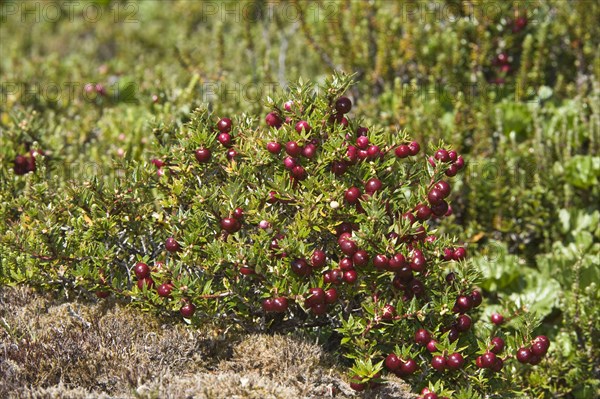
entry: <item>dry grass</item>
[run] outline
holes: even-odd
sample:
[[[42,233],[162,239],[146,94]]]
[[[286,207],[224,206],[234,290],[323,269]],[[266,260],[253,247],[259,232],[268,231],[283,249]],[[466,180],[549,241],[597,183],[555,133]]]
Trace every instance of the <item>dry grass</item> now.
[[[11,288],[0,288],[0,398],[71,398],[75,399],[102,398],[258,398],[346,398],[354,396],[339,369],[332,366],[332,358],[318,346],[296,337],[260,335],[234,336],[219,336],[207,328],[203,331],[189,328],[181,323],[168,322],[110,302],[95,303],[65,302],[23,287]],[[366,398],[410,398],[401,382],[392,382],[383,387],[359,396]]]

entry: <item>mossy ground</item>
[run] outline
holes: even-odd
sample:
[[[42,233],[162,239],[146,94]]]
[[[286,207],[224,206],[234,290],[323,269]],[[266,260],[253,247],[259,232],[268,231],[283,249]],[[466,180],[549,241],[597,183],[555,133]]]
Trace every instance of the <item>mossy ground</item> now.
[[[162,319],[109,300],[100,302],[59,298],[24,287],[2,287],[0,294],[0,398],[120,398],[328,398],[347,398],[355,395],[349,386],[341,368],[336,367],[334,354],[325,352],[322,347],[297,336],[263,335],[223,332],[213,328],[194,329],[174,320]],[[368,398],[410,398],[405,385],[400,380],[393,380],[382,387],[356,396]]]

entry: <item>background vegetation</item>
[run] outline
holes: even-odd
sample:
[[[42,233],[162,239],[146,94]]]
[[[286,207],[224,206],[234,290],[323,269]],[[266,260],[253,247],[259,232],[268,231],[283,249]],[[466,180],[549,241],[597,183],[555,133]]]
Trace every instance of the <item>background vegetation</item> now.
[[[61,244],[62,232],[47,230],[58,213],[38,205],[67,199],[68,188],[91,182],[111,187],[128,178],[122,171],[132,163],[150,168],[155,152],[153,127],[186,122],[192,110],[205,103],[218,116],[246,113],[266,114],[265,99],[300,78],[322,81],[336,69],[357,74],[357,84],[351,89],[356,113],[365,116],[367,124],[405,129],[424,145],[443,139],[467,158],[466,172],[454,183],[453,216],[442,223],[443,232],[468,238],[468,251],[482,275],[480,284],[487,300],[484,315],[499,311],[509,317],[522,306],[536,312],[543,321],[536,331],[548,335],[553,343],[547,360],[520,378],[527,379],[527,397],[588,398],[600,394],[600,264],[599,190],[600,150],[600,7],[596,1],[450,2],[327,1],[309,2],[230,1],[119,2],[4,1],[0,5],[0,74],[0,284],[25,284],[78,295],[89,288],[68,271],[69,260],[56,258],[45,250]],[[16,155],[42,149],[35,174],[17,176],[12,166]],[[4,337],[17,334],[3,324]]]

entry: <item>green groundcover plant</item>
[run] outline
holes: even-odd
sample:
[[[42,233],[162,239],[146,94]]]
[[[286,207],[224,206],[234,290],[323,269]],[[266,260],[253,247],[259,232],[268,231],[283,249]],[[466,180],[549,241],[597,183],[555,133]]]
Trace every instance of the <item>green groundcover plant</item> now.
[[[425,398],[507,397],[520,392],[514,378],[542,361],[551,343],[545,336],[531,336],[538,321],[523,308],[512,309],[507,319],[495,313],[488,322],[480,317],[482,294],[477,287],[479,273],[467,260],[467,251],[458,239],[438,233],[439,222],[453,213],[447,200],[455,177],[466,165],[462,156],[442,142],[425,150],[405,132],[390,128],[366,127],[352,113],[352,101],[345,95],[352,78],[336,74],[322,86],[301,82],[275,100],[268,98],[269,113],[260,121],[248,115],[214,115],[200,107],[182,121],[154,125],[155,157],[143,163],[120,161],[111,167],[112,179],[95,178],[56,189],[57,178],[52,175],[51,162],[38,142],[14,152],[14,166],[3,181],[2,211],[8,227],[2,237],[2,281],[27,282],[48,287],[94,291],[100,299],[112,295],[129,300],[143,308],[179,315],[192,325],[213,322],[250,331],[286,332],[302,328],[334,343],[349,361],[351,386],[356,390],[376,389],[391,373],[404,379]]]

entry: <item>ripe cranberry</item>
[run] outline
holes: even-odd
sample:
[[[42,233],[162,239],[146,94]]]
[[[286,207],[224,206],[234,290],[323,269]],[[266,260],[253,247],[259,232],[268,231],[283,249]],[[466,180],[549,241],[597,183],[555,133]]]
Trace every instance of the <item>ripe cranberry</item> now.
[[[152,278],[148,277],[146,278],[145,278],[138,280],[137,285],[137,286],[141,291],[145,286],[147,289],[151,289],[154,285],[154,282]]]
[[[469,311],[472,308],[473,304],[471,299],[470,296],[469,296],[462,295],[457,298],[456,303],[456,308],[457,306],[459,312],[461,313],[465,313]]]
[[[273,299],[273,311],[278,313],[282,313],[286,311],[288,307],[288,302],[287,298],[283,297],[278,297]]]
[[[110,294],[110,291],[98,290],[95,293],[95,294],[98,298],[103,299],[107,298]]]
[[[334,303],[338,298],[338,293],[336,289],[335,288],[331,288],[325,291],[325,303],[330,304]]]
[[[431,205],[438,205],[444,200],[444,196],[440,190],[436,188],[433,188],[428,194],[428,200]]]
[[[378,145],[370,145],[367,150],[367,154],[369,159],[376,159],[381,156],[381,151]]]
[[[455,249],[453,255],[453,259],[458,261],[462,260],[466,258],[466,249],[463,247],[459,247]]]
[[[367,134],[369,129],[366,127],[358,127],[356,133],[357,133],[357,137],[364,136],[368,135]]]
[[[424,204],[418,204],[415,208],[416,214],[416,218],[421,221],[425,221],[429,219],[430,218],[432,213],[431,208]]]
[[[211,157],[211,151],[207,148],[200,148],[195,151],[195,157],[198,163],[206,163],[210,161]]]
[[[158,168],[160,168],[164,166],[165,164],[165,162],[161,160],[157,159],[152,159],[151,162]]]
[[[342,115],[337,115],[334,120],[343,127],[345,128],[348,127],[349,123],[346,117],[340,116]]]
[[[414,141],[408,144],[408,146],[410,151],[410,155],[413,156],[417,155],[418,154],[420,150],[420,146],[418,142]]]
[[[403,254],[401,253],[396,253],[394,256],[390,257],[389,262],[389,269],[393,271],[399,271],[404,267],[406,266],[406,260]]]
[[[406,158],[411,155],[411,151],[409,146],[404,144],[402,144],[395,149],[395,155],[399,158]]]
[[[310,288],[307,293],[307,296],[305,300],[305,306],[307,307],[311,307],[318,304],[322,304],[325,303],[326,296],[325,292],[322,288],[318,287],[314,287],[316,288]]]
[[[444,200],[443,200],[438,204],[430,206],[432,211],[435,216],[440,217],[444,216],[448,211],[449,207],[448,203]]]
[[[228,118],[222,118],[218,121],[217,126],[218,130],[222,133],[229,133],[231,130],[232,125],[232,121]]]
[[[482,296],[481,292],[477,290],[474,290],[471,294],[470,296],[473,304],[473,307],[477,307],[480,305],[481,305],[483,299]]]
[[[431,341],[431,335],[427,330],[423,329],[418,329],[420,330],[417,330],[414,337],[415,343],[425,346],[426,345]]]
[[[233,160],[238,154],[238,153],[235,149],[231,148],[227,151],[226,155],[229,160]]]
[[[146,278],[150,276],[150,269],[147,264],[142,262],[137,262],[134,268],[134,272],[137,278],[138,279],[142,279]]]
[[[354,376],[353,376],[351,381],[350,383],[350,387],[355,391],[359,392],[364,391],[365,387],[366,389],[366,384],[361,382],[362,380],[361,376],[356,375]]]
[[[495,354],[500,354],[503,350],[505,346],[505,344],[504,340],[500,337],[493,337],[491,341],[492,346],[490,349],[491,352]]]
[[[311,266],[315,268],[320,268],[324,266],[326,262],[326,253],[322,250],[316,249],[313,253],[311,257]]]
[[[530,359],[529,360],[529,364],[532,365],[536,365],[540,363],[542,359],[542,356],[532,355]]]
[[[282,148],[281,144],[280,144],[277,142],[268,142],[266,147],[269,152],[273,154],[279,154]]]
[[[273,112],[271,112],[266,115],[265,121],[268,126],[273,127],[280,128],[283,122],[282,120],[277,113]]]
[[[277,192],[275,191],[270,191],[268,195],[268,197],[267,201],[269,204],[273,204],[277,202],[278,202],[277,196]]]
[[[451,160],[448,151],[443,149],[438,149],[434,155],[434,158],[442,162],[450,162]]]
[[[173,237],[169,237],[166,241],[165,243],[165,247],[167,251],[172,253],[180,250],[180,246],[178,242]]]
[[[449,183],[445,181],[441,181],[437,182],[434,187],[435,188],[441,193],[443,198],[445,198],[449,195],[451,191],[451,187]]]
[[[482,359],[481,362],[484,368],[489,368],[495,363],[496,359],[496,354],[493,353],[488,351],[482,355]]]
[[[436,393],[430,392],[428,393],[426,393],[423,397],[423,399],[438,399],[438,395]]]
[[[386,304],[383,308],[381,317],[382,319],[387,321],[391,320],[395,317],[396,313],[396,311],[395,307],[389,304]]]
[[[448,153],[449,157],[452,162],[455,162],[457,160],[458,156],[457,152],[454,150],[449,150]]]
[[[449,167],[445,172],[446,176],[451,177],[455,176],[458,173],[459,169],[456,165],[457,164],[453,164],[449,166]]]
[[[306,179],[307,178],[307,174],[304,168],[303,167],[298,165],[293,168],[291,172],[293,177],[297,180],[301,181]]]
[[[302,133],[303,129],[306,133],[309,133],[311,131],[311,127],[308,123],[307,121],[302,120],[298,122],[297,122],[295,126],[295,128],[296,132],[301,133]]]
[[[443,251],[443,258],[445,261],[449,261],[454,259],[454,250],[450,248],[445,248]]]
[[[293,101],[289,100],[285,102],[283,106],[286,111],[290,112],[292,111]]]
[[[351,232],[350,231],[346,231],[339,234],[337,242],[338,242],[338,245],[341,245],[342,242],[346,240],[351,240],[352,236]]]
[[[437,341],[432,339],[432,340],[429,341],[426,346],[427,350],[431,353],[435,352],[438,350],[437,347]]]
[[[232,216],[239,221],[240,220],[242,220],[244,216],[244,212],[242,208],[238,207],[237,208],[236,207],[232,213]]]
[[[340,248],[343,253],[349,256],[352,256],[357,252],[358,248],[355,242],[349,239],[345,239],[340,242],[339,243]]]
[[[463,168],[464,166],[464,160],[462,156],[458,156],[456,161],[455,161],[453,165],[455,165],[458,169],[459,170]]]
[[[547,351],[549,349],[550,343],[549,339],[545,336],[543,335],[539,335],[541,336],[537,336],[533,341],[534,345],[536,343],[540,343],[544,349],[544,351]]]
[[[332,164],[331,169],[333,173],[337,176],[341,176],[342,175],[347,171],[348,167],[348,166],[345,162],[341,161],[333,161]]]
[[[382,254],[377,254],[373,259],[373,266],[378,269],[382,270],[386,270],[389,266],[389,260],[386,255]]]
[[[419,296],[420,296],[425,293],[425,288],[423,283],[419,280],[415,278],[415,279],[412,280],[410,284],[410,288],[414,295]]]
[[[220,133],[217,137],[217,139],[222,145],[226,147],[230,147],[232,144],[232,136],[228,133]]]
[[[423,254],[420,250],[414,250],[410,265],[411,269],[416,272],[422,272],[425,270],[427,263],[425,258]]]
[[[302,277],[310,275],[311,271],[311,270],[308,264],[305,259],[299,258],[301,259],[296,259],[291,262],[291,268],[293,272],[299,276],[303,276]]]
[[[344,196],[345,200],[350,204],[356,204],[360,198],[361,194],[360,190],[357,187],[353,186],[351,187],[345,191]]]
[[[344,282],[344,272],[339,269],[334,269],[329,272],[330,273],[330,277],[331,283],[338,285]]]
[[[462,314],[457,319],[456,323],[456,327],[458,331],[463,332],[467,331],[471,328],[472,324],[472,320],[471,319],[468,315]]]
[[[313,314],[317,316],[325,314],[327,311],[327,304],[323,303],[319,303],[311,307],[311,312],[312,310]]]
[[[169,297],[174,287],[173,286],[171,283],[164,283],[159,286],[158,285],[157,291],[158,295],[162,297]]]
[[[255,270],[249,267],[245,266],[241,266],[240,269],[240,273],[243,275],[251,275],[255,274]]]
[[[503,361],[501,358],[497,357],[496,358],[494,362],[490,368],[492,371],[497,372],[501,371],[501,370],[503,367]]]
[[[238,219],[231,217],[227,217],[229,218],[224,218],[220,220],[220,227],[228,233],[232,234],[240,230],[241,226],[241,225]]]
[[[295,141],[288,141],[285,146],[285,149],[286,153],[292,157],[297,157],[301,155],[302,151],[302,147]]]
[[[302,154],[305,158],[310,159],[314,158],[315,157],[317,148],[315,144],[309,143],[302,149]]]
[[[365,184],[365,192],[369,194],[372,194],[381,189],[382,185],[381,181],[379,179],[375,178],[370,178]]]
[[[451,283],[455,281],[456,280],[456,276],[455,276],[454,272],[451,272],[447,274],[445,278],[446,282]]]
[[[460,333],[458,329],[455,327],[453,327],[448,330],[448,338],[450,342],[452,342],[456,341],[459,337]]]
[[[347,270],[343,272],[343,279],[346,283],[351,284],[352,284],[357,280],[358,276],[357,272],[354,270]]]
[[[402,219],[407,221],[409,224],[410,225],[414,224],[416,222],[416,218],[411,212],[407,212],[402,215]]]
[[[477,356],[476,361],[475,363],[477,367],[481,369],[484,368],[482,361],[482,356]]]
[[[336,101],[335,106],[335,108],[337,112],[343,114],[347,113],[351,110],[352,106],[352,103],[350,99],[346,97],[341,97]]]
[[[402,363],[402,361],[398,358],[396,354],[392,353],[388,354],[385,360],[385,366],[388,370],[393,371],[399,369]]]
[[[364,250],[357,250],[352,256],[352,260],[354,265],[358,267],[366,266],[368,264],[369,258],[368,253]]]
[[[296,159],[292,157],[288,156],[284,158],[283,163],[283,164],[286,169],[291,171],[292,170],[298,165]]]
[[[444,371],[444,368],[445,370],[447,364],[446,359],[442,356],[438,355],[433,357],[431,361],[431,365],[435,370],[440,371]]]
[[[453,370],[457,370],[463,367],[464,363],[464,359],[462,355],[460,353],[456,352],[449,355],[446,362],[449,369]]]
[[[345,257],[341,259],[339,263],[339,266],[342,271],[354,270],[354,265],[352,259],[348,257]]]
[[[356,141],[357,147],[362,150],[366,150],[368,148],[369,144],[369,140],[367,136],[359,136]]]
[[[400,369],[403,374],[408,375],[412,374],[416,372],[418,368],[418,366],[415,360],[413,359],[408,359],[405,361],[401,363]]]
[[[544,342],[539,341],[535,342],[531,345],[531,352],[536,356],[544,356],[547,352],[548,348]]]
[[[262,301],[262,307],[263,311],[268,312],[273,312],[274,310],[273,298],[267,298]]]
[[[192,318],[192,317],[195,312],[196,308],[194,304],[187,302],[189,303],[184,304],[180,309],[180,313],[183,317],[188,319]]]
[[[494,324],[499,326],[500,325],[504,323],[504,318],[501,314],[497,313],[493,313],[491,316],[491,322]]]

